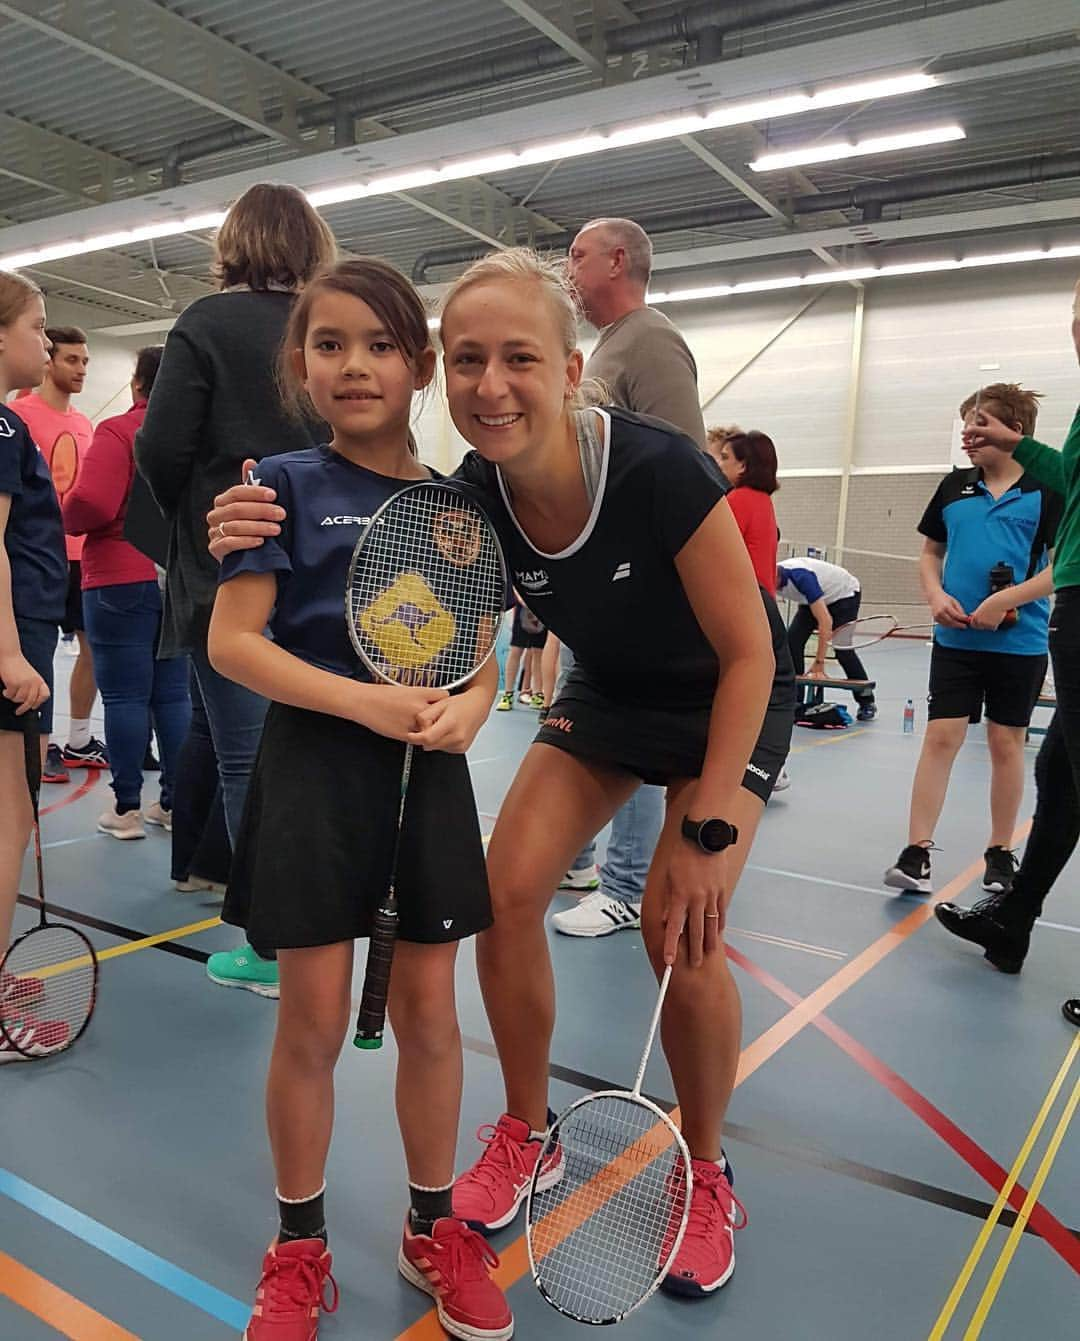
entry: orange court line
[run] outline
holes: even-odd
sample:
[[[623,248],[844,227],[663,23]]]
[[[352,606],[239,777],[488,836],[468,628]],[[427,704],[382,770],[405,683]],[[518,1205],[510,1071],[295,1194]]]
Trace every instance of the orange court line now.
[[[71,1341],[141,1341],[137,1336],[116,1324],[62,1289],[4,1253],[0,1250],[0,1293]]]
[[[960,894],[975,877],[984,864],[981,858],[971,864],[941,890],[913,909],[911,913],[846,964],[750,1044],[742,1050],[735,1083],[736,1088],[808,1026],[831,1005],[932,918],[934,906]],[[520,1236],[500,1253],[500,1267],[493,1275],[504,1291],[530,1272],[524,1236]],[[434,1310],[430,1311],[396,1337],[394,1341],[437,1341],[445,1336]],[[1026,837],[1032,825],[1030,819],[1019,826],[1012,836],[1012,846],[1018,846]],[[679,1122],[678,1108],[671,1113],[672,1121]]]

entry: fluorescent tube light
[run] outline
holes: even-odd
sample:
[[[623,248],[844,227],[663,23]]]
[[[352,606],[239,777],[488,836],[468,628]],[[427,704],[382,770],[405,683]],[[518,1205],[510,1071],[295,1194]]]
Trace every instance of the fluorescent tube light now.
[[[650,293],[647,300],[652,305],[709,300],[748,294],[884,278],[916,275],[1080,257],[1080,245],[1068,245],[1042,249],[1031,249],[972,256],[959,259],[926,260],[875,267],[869,266],[814,272],[808,275],[741,281],[732,284],[706,285],[683,290]]]
[[[906,74],[829,87],[814,93],[795,93],[749,102],[724,105],[710,112],[690,113],[612,128],[602,132],[590,131],[558,141],[543,141],[519,148],[506,146],[445,163],[415,165],[367,179],[343,182],[308,192],[308,199],[315,208],[421,188],[480,175],[495,175],[503,171],[670,139],[719,126],[729,126],[925,90],[939,82],[930,74]],[[176,220],[153,222],[105,236],[80,239],[0,257],[0,268],[12,269],[85,254],[155,238],[215,228],[225,218],[222,211]]]
[[[755,172],[765,172],[819,163],[823,163],[961,140],[967,137],[963,128],[957,125],[946,125],[921,130],[873,137],[854,142],[821,143],[798,149],[764,154],[747,165]]]

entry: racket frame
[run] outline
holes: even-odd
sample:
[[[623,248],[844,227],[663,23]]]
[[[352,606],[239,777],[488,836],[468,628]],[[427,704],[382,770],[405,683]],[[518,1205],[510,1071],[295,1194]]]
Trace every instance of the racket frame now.
[[[382,1047],[393,955],[399,928],[399,918],[396,882],[404,815],[414,747],[406,741],[401,777],[399,802],[388,891],[378,906],[370,938],[364,981],[353,1041],[354,1047],[364,1051],[375,1051]],[[421,489],[436,489],[478,514],[480,523],[490,535],[499,561],[504,605],[507,580],[506,562],[495,528],[486,513],[469,494],[445,481],[427,479],[407,484],[380,505],[369,519],[355,545],[349,565],[345,593],[346,627],[355,652],[364,667],[380,682],[399,685],[403,683],[385,673],[368,654],[356,631],[352,594],[354,574],[363,560],[364,547],[385,513],[409,493]],[[501,610],[494,620],[487,651],[468,674],[438,687],[449,691],[462,686],[475,677],[495,653],[502,616]]]
[[[577,1110],[601,1099],[615,1099],[632,1103],[649,1111],[673,1136],[680,1155],[685,1181],[685,1194],[682,1216],[671,1250],[663,1267],[659,1268],[651,1286],[632,1306],[608,1318],[600,1319],[583,1318],[552,1297],[542,1280],[540,1263],[534,1257],[532,1206],[537,1187],[543,1164],[542,1158],[538,1160],[530,1184],[526,1207],[526,1242],[530,1271],[535,1286],[545,1301],[559,1313],[577,1323],[599,1326],[621,1322],[649,1299],[656,1291],[666,1276],[680,1248],[687,1228],[693,1187],[691,1158],[683,1136],[669,1115],[654,1102],[636,1090],[599,1090],[576,1100],[559,1115],[546,1132],[542,1148],[545,1152],[558,1134],[561,1125]]]
[[[48,922],[45,894],[42,844],[41,840],[39,804],[41,764],[39,750],[39,714],[36,710],[24,714],[23,729],[25,776],[32,808],[33,824],[32,833],[34,849],[38,913],[38,924],[19,935],[6,949],[0,960],[0,974],[6,973],[8,963],[17,961],[16,952],[29,938],[53,927],[60,928],[82,942],[92,970],[92,978],[89,1004],[78,1031],[72,1032],[61,1046],[45,1049],[40,1048],[28,1049],[21,1047],[5,1026],[4,1011],[0,1008],[0,1034],[12,1049],[31,1060],[55,1056],[69,1049],[84,1033],[94,1013],[99,983],[99,963],[95,949],[84,933],[65,923]]]
[[[858,651],[899,634],[911,634],[916,630],[924,630],[927,640],[933,637],[933,624],[927,621],[908,625],[900,625],[893,616],[867,616],[862,619],[853,620],[834,629],[830,641],[830,647],[840,651]],[[892,627],[887,630],[854,642],[838,641],[838,636],[846,629],[850,629],[859,624],[883,618],[893,619]]]
[[[537,1186],[543,1169],[543,1155],[538,1159],[530,1182],[526,1206],[526,1245],[533,1283],[546,1302],[560,1313],[574,1321],[588,1325],[606,1325],[622,1321],[649,1299],[664,1280],[680,1248],[687,1226],[693,1190],[693,1174],[690,1154],[684,1138],[673,1120],[652,1100],[642,1095],[641,1090],[674,967],[668,964],[662,976],[646,1042],[641,1056],[633,1090],[600,1090],[577,1099],[558,1115],[545,1134],[541,1150],[547,1152],[564,1121],[576,1110],[600,1099],[614,1099],[631,1102],[651,1112],[674,1136],[683,1171],[685,1188],[682,1218],[666,1262],[658,1269],[652,1285],[634,1304],[610,1318],[602,1319],[583,1318],[556,1301],[544,1286],[533,1248],[533,1202],[538,1193]]]

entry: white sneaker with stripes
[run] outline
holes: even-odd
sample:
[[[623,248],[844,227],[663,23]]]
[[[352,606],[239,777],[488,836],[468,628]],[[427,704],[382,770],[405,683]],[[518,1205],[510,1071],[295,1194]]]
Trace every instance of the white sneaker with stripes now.
[[[640,927],[640,905],[624,902],[609,896],[599,890],[586,896],[574,907],[553,915],[552,924],[559,933],[582,937],[600,937],[625,929],[636,929]]]

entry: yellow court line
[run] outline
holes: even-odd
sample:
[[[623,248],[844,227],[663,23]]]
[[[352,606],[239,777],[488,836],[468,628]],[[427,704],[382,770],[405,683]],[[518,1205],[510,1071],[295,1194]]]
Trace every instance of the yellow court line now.
[[[220,925],[221,921],[220,917],[213,917],[198,922],[175,928],[101,951],[97,956],[99,962],[125,955],[175,939],[196,934]],[[83,955],[43,969],[33,971],[33,977],[44,980],[87,965],[91,962],[89,956]]]
[[[941,1341],[983,1253],[1008,1199],[1019,1178],[1080,1049],[1080,1034],[1070,1047],[1014,1162],[986,1220],[928,1337],[928,1341]]]
[[[1026,1198],[1007,1239],[967,1330],[964,1335],[964,1341],[976,1341],[981,1334],[983,1325],[995,1300],[1034,1206],[1040,1195],[1080,1100],[1080,1078],[1078,1078],[1066,1107],[1063,1111],[1030,1187]],[[1080,1042],[1079,1037],[1073,1047],[1074,1054]]]
[[[869,728],[863,727],[844,730],[830,735],[825,739],[795,747],[789,750],[789,757],[821,746],[839,743],[865,733]]]

